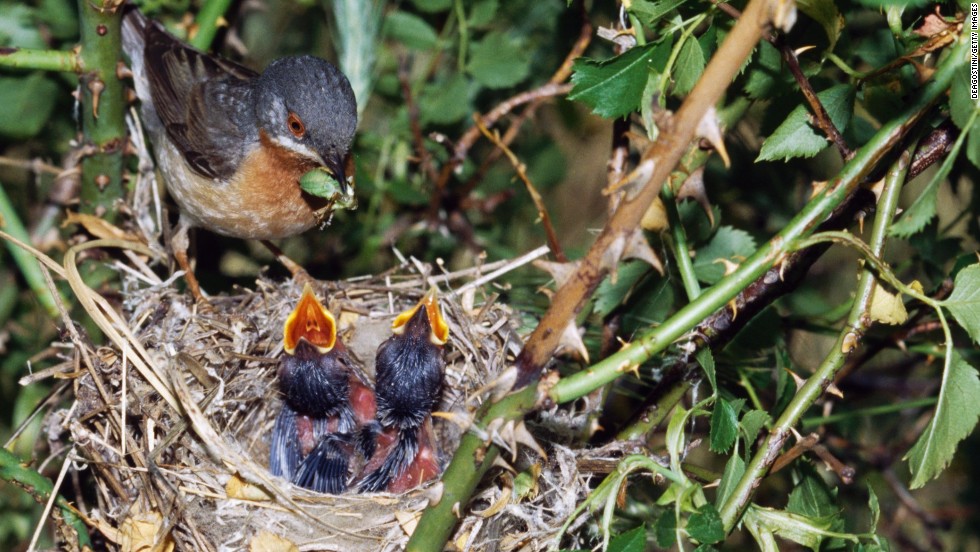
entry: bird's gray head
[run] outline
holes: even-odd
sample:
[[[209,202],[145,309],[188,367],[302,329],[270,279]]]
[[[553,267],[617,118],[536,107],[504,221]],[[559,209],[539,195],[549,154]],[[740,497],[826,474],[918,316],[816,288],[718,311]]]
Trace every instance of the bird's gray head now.
[[[276,143],[331,170],[346,195],[348,174],[347,163],[357,123],[356,101],[348,79],[341,71],[327,61],[309,55],[281,58],[268,65],[255,84],[256,114],[260,128]]]

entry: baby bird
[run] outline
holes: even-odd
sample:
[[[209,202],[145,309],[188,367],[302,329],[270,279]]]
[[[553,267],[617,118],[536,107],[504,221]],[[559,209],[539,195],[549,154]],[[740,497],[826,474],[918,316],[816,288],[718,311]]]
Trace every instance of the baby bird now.
[[[285,477],[300,486],[319,492],[336,494],[345,490],[349,476],[351,455],[356,447],[355,434],[359,427],[372,421],[376,414],[374,393],[360,369],[355,365],[338,335],[334,317],[316,298],[308,283],[298,304],[284,325],[284,354],[280,360],[279,382],[284,404],[274,426],[270,452],[270,471],[275,475]]]
[[[402,492],[438,475],[439,467],[431,425],[431,413],[438,404],[443,383],[445,362],[443,348],[448,338],[448,326],[440,312],[435,288],[432,288],[417,305],[396,317],[392,324],[393,335],[379,346],[376,362],[376,386],[377,424],[366,429],[374,428],[375,453],[364,469],[367,473],[359,483],[357,488],[362,492]]]

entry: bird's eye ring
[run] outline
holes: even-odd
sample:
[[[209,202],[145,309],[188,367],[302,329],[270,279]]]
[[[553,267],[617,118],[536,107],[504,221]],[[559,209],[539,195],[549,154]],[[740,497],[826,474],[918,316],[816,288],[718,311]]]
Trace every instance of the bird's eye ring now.
[[[294,112],[289,112],[287,120],[287,125],[291,133],[297,138],[302,138],[305,134],[305,126],[300,118]]]

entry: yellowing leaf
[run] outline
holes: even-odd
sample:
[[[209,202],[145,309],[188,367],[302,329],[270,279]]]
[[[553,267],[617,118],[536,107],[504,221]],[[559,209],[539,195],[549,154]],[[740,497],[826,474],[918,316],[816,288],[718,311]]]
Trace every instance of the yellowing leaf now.
[[[120,549],[125,552],[172,552],[174,548],[174,542],[169,533],[165,535],[160,535],[163,525],[163,517],[156,511],[138,511],[133,513],[123,521],[118,533],[120,540]]]
[[[908,314],[901,297],[891,294],[879,285],[875,287],[871,302],[870,315],[873,320],[884,324],[897,325],[904,323],[908,318]]]
[[[237,475],[233,475],[226,484],[225,488],[228,498],[255,501],[268,501],[272,498],[266,491],[259,487],[243,480]]]

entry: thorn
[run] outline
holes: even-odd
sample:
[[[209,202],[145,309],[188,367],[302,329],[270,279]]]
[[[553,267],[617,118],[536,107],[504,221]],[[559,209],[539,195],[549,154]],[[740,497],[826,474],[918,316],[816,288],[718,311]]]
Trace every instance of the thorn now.
[[[798,57],[802,54],[808,51],[816,48],[816,45],[806,45],[808,46],[803,46],[794,50],[794,54]]]
[[[563,287],[577,270],[581,261],[572,261],[563,263],[543,260],[539,259],[531,263],[536,267],[548,273],[555,282],[557,288]]]
[[[442,481],[438,481],[430,487],[422,491],[422,496],[428,499],[430,507],[438,505],[442,498],[444,491],[444,484]]]
[[[784,368],[785,371],[792,376],[797,389],[798,390],[804,385],[806,381],[800,376],[788,368]],[[795,433],[795,430],[792,431]]]
[[[512,494],[512,487],[508,486],[504,486],[501,490],[501,494],[499,498],[485,510],[481,511],[474,510],[471,512],[485,519],[493,516],[501,512],[510,502]]]
[[[711,145],[720,155],[726,168],[730,168],[730,160],[724,144],[716,110],[714,106],[711,105],[700,120],[696,129],[696,136],[707,140]]]
[[[625,191],[626,201],[631,200],[642,186],[646,185],[653,174],[655,163],[650,159],[643,161],[629,173],[619,181],[609,186],[602,190],[603,195],[608,196],[620,191]]]
[[[724,258],[713,260],[713,264],[718,262],[724,266],[724,275],[727,276],[735,272],[739,268],[740,264],[736,263]]]
[[[472,427],[473,423],[473,417],[467,414],[460,412],[449,412],[435,411],[430,414],[434,417],[440,418],[451,422],[458,426],[461,430],[466,431]]]
[[[737,316],[738,310],[737,302],[736,298],[734,298],[728,302],[727,306],[731,308],[732,312],[732,321],[734,322]]]
[[[546,453],[527,428],[524,422],[522,420],[514,426],[514,440],[518,443],[522,444],[529,448],[538,454],[543,460],[547,461],[548,457]]]
[[[517,473],[515,468],[509,463],[500,455],[498,454],[495,458],[491,465],[493,467],[498,467],[508,472],[513,473]]]
[[[831,381],[825,390],[825,392],[844,400],[844,394],[836,384]]]
[[[714,214],[704,185],[704,167],[700,167],[694,171],[685,179],[677,193],[676,200],[690,199],[694,199],[701,207],[707,216],[712,227],[715,226]]]
[[[577,326],[573,318],[566,327],[559,339],[559,344],[556,353],[565,352],[570,352],[576,355],[587,364],[590,364],[589,355]]]

